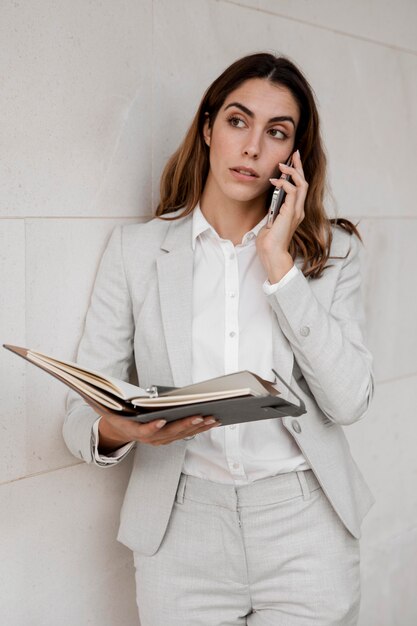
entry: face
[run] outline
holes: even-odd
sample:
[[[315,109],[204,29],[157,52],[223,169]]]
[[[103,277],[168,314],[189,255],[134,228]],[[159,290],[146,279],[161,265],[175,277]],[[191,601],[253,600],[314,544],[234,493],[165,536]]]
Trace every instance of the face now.
[[[270,178],[280,174],[277,169],[278,162],[286,162],[294,149],[295,134],[300,115],[298,105],[291,93],[287,88],[272,83],[264,79],[250,79],[228,95],[217,115],[211,129],[207,120],[204,127],[204,139],[210,147],[210,168],[207,184],[215,187],[216,195],[240,202],[252,202],[256,199],[264,200],[271,187]]]

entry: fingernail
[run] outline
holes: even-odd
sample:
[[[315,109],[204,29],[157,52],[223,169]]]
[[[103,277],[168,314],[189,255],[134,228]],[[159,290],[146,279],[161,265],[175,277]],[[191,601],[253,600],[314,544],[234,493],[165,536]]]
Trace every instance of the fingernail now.
[[[205,424],[212,424],[216,422],[216,420],[211,418],[211,419],[206,420]]]
[[[197,418],[193,419],[191,423],[194,425],[202,423],[204,421],[203,418],[199,417],[201,418]]]
[[[271,178],[269,179],[271,183],[275,184],[275,183],[279,182],[280,179],[275,178]]]
[[[288,167],[288,165],[284,163],[279,163],[279,165],[284,167]]]
[[[296,153],[297,153],[300,158],[300,153],[298,149],[297,149]]]
[[[159,420],[156,424],[156,426],[158,429],[163,427],[166,423],[166,420]]]

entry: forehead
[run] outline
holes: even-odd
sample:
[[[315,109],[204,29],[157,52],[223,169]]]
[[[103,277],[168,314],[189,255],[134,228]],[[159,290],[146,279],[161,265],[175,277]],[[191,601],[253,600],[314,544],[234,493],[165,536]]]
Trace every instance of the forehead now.
[[[291,115],[298,124],[299,118],[299,108],[297,103],[290,90],[284,86],[278,85],[267,80],[255,78],[247,80],[229,94],[224,102],[223,109],[229,104],[233,102],[238,102],[244,105],[253,112],[256,116],[269,118],[284,115]]]

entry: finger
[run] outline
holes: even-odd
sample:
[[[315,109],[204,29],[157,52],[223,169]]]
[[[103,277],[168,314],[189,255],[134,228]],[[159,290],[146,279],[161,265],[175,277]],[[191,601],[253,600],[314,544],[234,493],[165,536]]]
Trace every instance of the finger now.
[[[168,438],[172,439],[177,438],[181,438],[188,435],[191,431],[192,434],[197,428],[206,424],[208,420],[214,419],[213,416],[208,416],[204,419],[200,414],[173,421],[169,423],[165,423],[161,428],[155,428],[146,439],[152,438],[163,439]]]
[[[135,440],[142,442],[146,442],[151,439],[156,435],[163,429],[167,422],[163,419],[159,419],[146,423],[135,423],[136,428],[133,432]]]
[[[295,185],[289,181],[282,179],[271,178],[270,181],[275,187],[279,188],[283,188],[287,195],[295,196],[297,192],[297,189]]]
[[[155,445],[165,445],[170,443],[176,440],[180,440],[192,436],[194,436],[202,432],[204,432],[221,425],[221,423],[213,418],[208,419],[200,425],[189,428],[181,432],[174,433],[164,429],[154,437],[146,442]]]
[[[212,415],[203,417],[198,416],[191,419],[183,419],[173,423],[172,428],[165,427],[161,433],[162,436],[166,436],[178,438],[183,438],[197,432],[206,427],[210,427],[216,423],[216,418]]]
[[[165,431],[166,429],[174,430],[179,430],[191,427],[195,424],[201,423],[204,419],[201,414],[196,414],[185,418],[183,418],[169,422],[166,420],[153,420],[147,423],[147,426],[152,426],[156,427],[156,432],[159,430],[157,426],[159,421],[162,423],[162,427],[166,425]],[[153,428],[148,432],[155,432]]]
[[[208,416],[204,417],[201,415],[194,415],[182,419],[176,420],[166,425],[163,430],[163,436],[178,436],[183,437],[185,433],[187,436],[189,432],[194,430],[198,427],[204,424],[208,419],[214,419],[213,416]]]
[[[300,187],[296,187],[292,182],[281,179],[270,179],[270,182],[278,188],[283,188],[287,195],[284,202],[283,206],[291,207],[297,210],[301,214],[304,210],[304,204],[308,189],[308,184],[304,181]]]
[[[171,437],[167,439],[159,440],[153,442],[153,445],[166,445],[172,443],[173,441],[184,440],[188,440],[189,438],[193,438],[197,435],[218,427],[222,424],[216,423],[215,424],[205,425],[202,426],[198,429],[189,432],[183,436],[178,435],[174,437]]]
[[[292,160],[292,164],[298,171],[304,175],[302,162],[299,150],[295,151],[297,152],[294,152]]]
[[[294,230],[304,218],[304,200],[295,190],[295,193],[292,191],[296,188],[292,187],[286,195],[284,201],[281,206],[276,218],[272,224],[270,229],[277,233],[282,230],[283,226],[286,224],[287,229]],[[285,189],[285,185],[281,186]]]
[[[302,169],[298,169],[289,166],[283,163],[279,163],[279,167],[284,174],[290,175],[294,183],[299,187],[308,186],[306,179],[305,181],[304,173]]]

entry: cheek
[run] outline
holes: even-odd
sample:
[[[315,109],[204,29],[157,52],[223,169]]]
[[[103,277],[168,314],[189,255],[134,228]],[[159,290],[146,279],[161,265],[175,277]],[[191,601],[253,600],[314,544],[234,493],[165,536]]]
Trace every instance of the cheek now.
[[[280,177],[282,173],[278,165],[279,163],[284,161],[285,163],[285,160],[279,156],[269,162],[269,166],[270,178],[278,178]]]
[[[274,172],[280,176],[282,172],[281,171],[278,166],[280,162],[284,163],[286,162],[291,151],[288,146],[280,146],[277,148],[271,148],[266,156],[265,163],[267,163],[271,172]]]
[[[211,151],[215,152],[216,156],[220,157],[225,156],[230,152],[232,152],[236,144],[236,136],[227,129],[218,129],[217,132],[213,133],[210,147]]]
[[[227,141],[223,141],[222,137],[218,136],[211,141],[210,150],[210,165],[213,170],[218,169],[222,167],[225,161],[228,162],[228,154],[230,150],[230,145]]]

